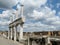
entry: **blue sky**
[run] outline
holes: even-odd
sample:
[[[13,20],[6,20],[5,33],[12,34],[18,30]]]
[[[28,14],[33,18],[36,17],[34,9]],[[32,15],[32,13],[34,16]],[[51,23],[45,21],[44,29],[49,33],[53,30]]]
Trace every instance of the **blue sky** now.
[[[60,10],[60,6],[56,6],[59,5],[60,5],[60,0],[50,0],[52,1],[48,0],[47,2],[49,7],[51,7],[52,4],[52,8],[50,8],[56,10],[57,14]]]
[[[16,19],[16,13],[17,15],[18,13],[19,17],[21,16],[20,13],[21,8],[20,4],[22,4],[23,2],[24,6],[24,17],[26,18],[25,21],[24,27],[24,31],[28,31],[26,32],[31,31],[31,32],[36,31],[56,31],[60,30],[60,0],[8,0],[10,1],[6,0],[7,1],[1,0],[0,3],[1,1],[0,6],[0,30],[8,30],[9,28],[8,27],[10,26],[8,26],[11,21],[10,22],[10,18],[12,15],[13,19]],[[19,11],[16,10],[17,8],[18,10]],[[14,13],[15,13],[15,14],[11,14]],[[19,30],[19,29],[18,28],[18,30]]]

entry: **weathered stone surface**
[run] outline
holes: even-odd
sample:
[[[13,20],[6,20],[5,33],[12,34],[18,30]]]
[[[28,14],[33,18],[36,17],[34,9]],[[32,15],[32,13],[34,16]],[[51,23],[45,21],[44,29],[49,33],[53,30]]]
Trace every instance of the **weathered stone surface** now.
[[[6,39],[2,36],[0,36],[0,45],[22,45],[18,42]]]

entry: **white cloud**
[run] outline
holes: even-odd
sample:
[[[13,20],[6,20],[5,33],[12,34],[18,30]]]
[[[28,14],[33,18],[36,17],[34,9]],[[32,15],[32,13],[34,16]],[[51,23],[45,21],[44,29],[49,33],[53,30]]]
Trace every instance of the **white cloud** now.
[[[24,15],[26,17],[26,23],[24,24],[24,31],[50,31],[50,30],[53,31],[53,30],[56,30],[56,29],[59,30],[59,28],[60,26],[59,25],[60,25],[59,21],[60,22],[60,19],[59,16],[56,16],[56,10],[53,10],[50,8],[46,6],[45,6],[42,8],[40,6],[42,5],[45,5],[46,2],[47,2],[47,0],[25,0],[23,1],[23,0],[21,1],[22,4],[24,2]],[[18,12],[16,10],[11,11],[11,10],[4,11],[2,14],[0,14],[0,17],[4,18],[4,17],[7,17],[11,15],[14,15],[14,18],[15,18],[15,15],[11,13],[16,13],[17,14],[17,13],[20,13],[20,9],[22,8],[19,5],[17,5]],[[4,21],[4,23],[2,23],[3,21],[0,22],[0,24],[5,25],[5,24],[9,24],[10,21]],[[19,0],[20,1],[20,0]],[[40,7],[40,8],[39,8]],[[17,13],[16,13],[17,12]],[[8,23],[7,23],[8,22]]]
[[[54,8],[55,7],[51,4],[50,3],[50,8]]]
[[[60,12],[58,12],[59,17],[60,16]]]
[[[52,31],[52,30],[56,30],[57,29],[58,30],[59,25],[56,26],[57,23],[57,21],[60,21],[59,19],[60,19],[58,16],[55,15],[56,14],[56,10],[53,10],[52,9],[46,6],[42,8],[39,8],[41,5],[44,5],[47,2],[47,0],[24,0],[24,16],[26,16],[26,18],[28,20],[27,22],[30,22],[29,24],[26,24],[24,25],[24,30],[26,30],[26,31],[32,31],[33,30],[33,31],[37,31],[38,30],[38,31],[48,31],[48,30],[51,30]],[[51,5],[51,7],[54,7]],[[40,9],[40,11],[38,11]],[[55,21],[56,23],[54,23]],[[35,9],[38,9],[38,10]],[[22,1],[21,2],[22,3]],[[38,23],[38,22],[40,22]],[[38,8],[39,8],[39,9]],[[29,19],[28,18],[29,18]],[[30,21],[31,21],[31,22]],[[35,21],[35,22],[34,22]],[[34,22],[34,23],[33,22]],[[54,23],[54,24],[53,24]]]
[[[29,12],[28,16],[31,17],[28,19],[26,19],[30,21],[31,18],[32,23],[31,21],[29,24],[25,25],[25,30],[33,31],[31,30],[36,31],[51,31],[56,30],[54,31],[59,30],[60,25],[59,21],[60,23],[60,17],[58,16],[56,16],[56,10],[52,10],[52,9],[46,6],[44,8],[40,8],[41,10],[40,11],[36,10],[33,10],[33,13],[30,14]],[[38,22],[39,22],[39,23],[38,24]],[[26,30],[26,28],[27,28],[27,29]]]
[[[7,0],[3,1],[5,0],[0,0],[0,8],[10,9],[18,3],[18,1],[16,0],[8,0],[10,1]]]
[[[34,23],[24,24],[24,30],[28,32],[31,31],[29,32],[38,31],[52,31],[56,29],[56,27],[52,25],[47,25],[40,22],[38,22]]]
[[[45,4],[47,1],[48,0],[19,0],[19,2],[24,4],[24,5],[28,7],[33,6],[34,7],[38,7]]]
[[[41,12],[39,12],[35,10],[34,10],[32,15],[31,13],[31,17],[32,17],[36,19],[42,18],[44,14]]]
[[[57,8],[59,8],[60,7],[60,3],[57,3]]]
[[[14,17],[12,16],[16,17],[16,14],[12,14],[17,12],[15,11],[17,10],[5,10],[7,11],[3,11],[1,15],[0,13],[0,25],[4,25],[2,26],[7,25],[11,22],[10,18],[11,16]],[[13,18],[13,20],[14,20],[14,19]]]
[[[44,18],[51,18],[55,17],[56,11],[55,10],[51,10],[51,9],[45,6],[45,8],[44,8],[40,11],[34,10],[32,14],[30,15],[29,16],[39,20],[39,19]]]
[[[16,13],[16,10],[5,10],[7,11],[3,11],[1,15],[0,13],[0,17],[4,18],[2,17],[8,17],[12,15],[14,14],[12,13]]]
[[[41,5],[43,5],[48,1],[46,0],[27,0],[21,1],[19,0],[21,3],[24,2],[24,15],[27,15],[28,13],[32,13],[34,9],[38,9]],[[20,9],[20,8],[19,7],[19,9]]]
[[[11,22],[9,21],[0,21],[0,25],[4,25],[2,26],[7,25]]]
[[[0,16],[0,17],[4,17],[8,16],[8,12],[10,11],[3,11],[2,15],[1,13]]]
[[[24,1],[24,14],[26,17],[28,13],[32,12],[35,8],[39,8],[40,6],[45,4],[47,1],[48,0],[26,0],[22,1],[24,0],[20,0],[19,1],[21,1],[22,4]],[[0,8],[4,8],[7,9],[11,8],[19,2],[17,1],[19,0],[8,0],[10,1],[7,0],[3,1],[5,0],[0,0],[1,3]],[[15,17],[15,15],[11,13],[15,12],[13,13],[15,13],[17,14],[18,13],[20,12],[20,6],[18,4],[17,7],[19,12],[17,12],[17,13],[16,12],[14,9],[13,11],[9,10],[3,11],[2,15],[1,13],[0,16],[2,19],[6,17],[8,20],[8,17],[12,16],[10,15],[14,15],[14,19]],[[2,25],[7,25],[8,23],[9,21],[10,23],[10,20],[8,21],[4,19],[6,21],[1,20],[0,23]]]

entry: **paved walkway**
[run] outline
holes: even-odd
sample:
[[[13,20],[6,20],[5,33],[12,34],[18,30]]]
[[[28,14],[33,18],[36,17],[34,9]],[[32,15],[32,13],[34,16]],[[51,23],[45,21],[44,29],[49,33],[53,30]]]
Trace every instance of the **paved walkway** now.
[[[0,36],[0,45],[21,45],[21,44],[15,41],[6,39],[2,36]]]

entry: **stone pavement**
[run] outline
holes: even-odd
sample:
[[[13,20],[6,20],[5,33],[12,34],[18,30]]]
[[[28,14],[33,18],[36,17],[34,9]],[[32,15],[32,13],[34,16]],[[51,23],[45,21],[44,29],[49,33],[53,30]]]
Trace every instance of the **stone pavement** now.
[[[2,36],[0,36],[0,45],[22,45],[20,43],[15,41],[6,39]]]

